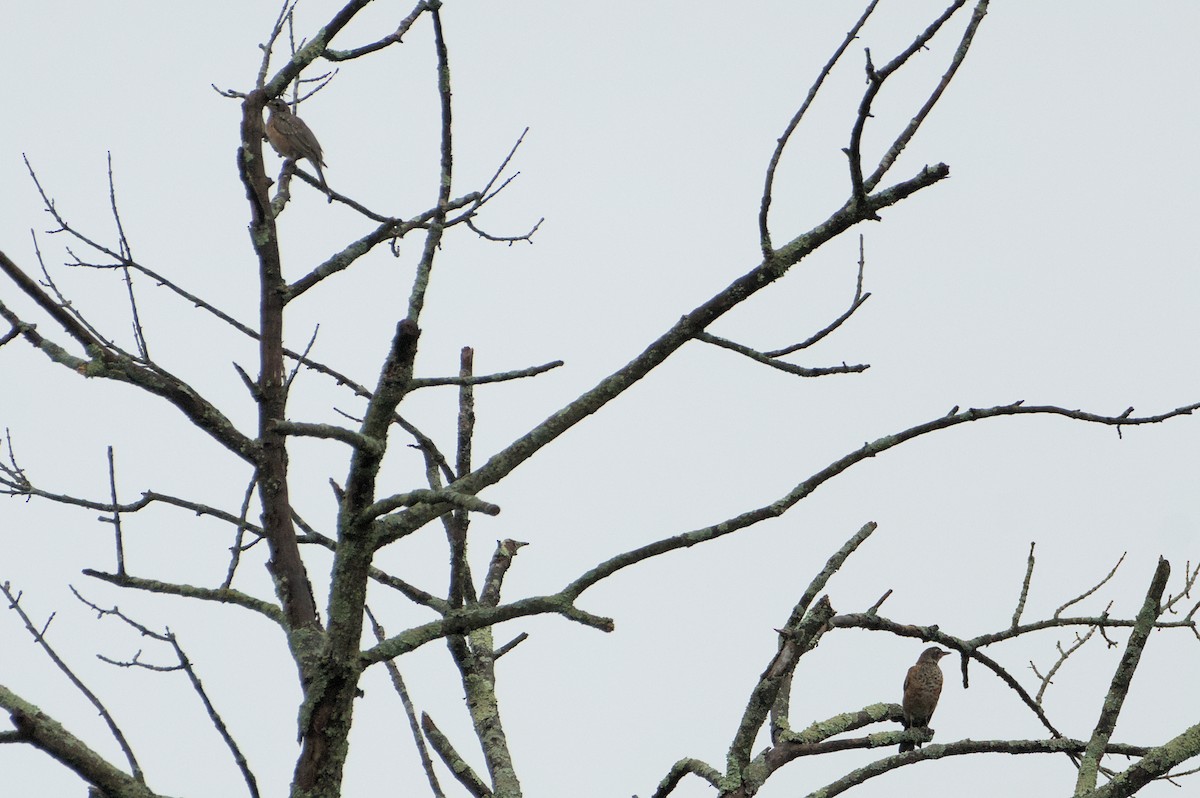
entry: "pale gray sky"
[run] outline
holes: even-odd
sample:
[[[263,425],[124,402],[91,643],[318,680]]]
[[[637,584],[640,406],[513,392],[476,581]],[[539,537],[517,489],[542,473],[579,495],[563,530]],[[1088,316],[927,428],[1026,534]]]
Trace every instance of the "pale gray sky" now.
[[[1200,174],[1194,57],[1200,10],[1196,3],[995,2],[963,67],[888,182],[945,161],[952,176],[829,244],[711,330],[763,350],[801,340],[843,311],[853,292],[858,233],[865,235],[867,305],[798,364],[871,363],[866,373],[803,381],[700,343],[687,346],[656,373],[485,494],[503,514],[473,522],[475,560],[482,568],[497,537],[528,540],[506,581],[506,598],[555,590],[611,554],[765,504],[860,444],[963,407],[1023,400],[1109,414],[1162,412],[1200,399],[1196,186]],[[548,617],[499,628],[498,642],[527,630],[532,637],[498,664],[504,720],[528,796],[647,796],[677,758],[690,755],[720,766],[741,711],[792,604],[829,555],[867,520],[881,526],[827,589],[839,612],[862,611],[890,587],[884,615],[968,637],[1008,624],[1031,540],[1040,559],[1025,617],[1042,617],[1098,580],[1127,551],[1116,580],[1084,609],[1134,615],[1160,553],[1181,573],[1200,553],[1196,418],[1124,431],[1045,417],[973,423],[917,440],[846,472],[779,520],[630,569],[583,595],[581,607],[617,620],[611,636]],[[531,129],[513,164],[522,174],[480,219],[491,234],[520,234],[545,216],[532,246],[489,245],[461,228],[448,238],[433,278],[417,366],[423,376],[455,373],[459,347],[474,345],[480,373],[566,360],[566,367],[532,381],[478,389],[478,463],[624,363],[686,312],[758,263],[757,207],[768,156],[815,74],[861,11],[860,4],[450,2],[442,10],[454,73],[456,195],[481,187],[526,125]],[[20,157],[25,153],[61,212],[81,229],[111,244],[105,153],[111,152],[123,222],[137,258],[248,322],[256,316],[256,275],[235,164],[240,106],[209,88],[250,89],[276,6],[266,2],[9,4],[10,60],[25,76],[5,81],[6,124],[0,132],[0,250],[34,270],[31,227],[59,284],[96,323],[127,341],[127,309],[115,275],[69,270]],[[165,658],[167,654],[82,608],[66,587],[178,633],[269,796],[285,793],[295,759],[295,673],[277,630],[238,611],[122,592],[80,576],[80,568],[112,568],[111,530],[90,513],[9,499],[0,503],[0,571],[39,618],[57,611],[50,637],[124,724],[157,791],[188,796],[244,794],[240,779],[181,676],[114,670],[92,656]],[[124,499],[153,488],[236,509],[247,474],[171,409],[122,385],[82,380],[16,341],[0,349],[0,416],[26,469],[42,488],[106,498],[105,445],[115,445]],[[431,35],[424,19],[397,49],[343,66],[333,84],[302,109],[325,148],[330,185],[381,211],[411,217],[436,199],[437,123]],[[419,245],[414,237],[395,260],[381,251],[295,304],[287,342],[300,349],[320,321],[315,357],[371,382],[406,297]],[[845,145],[863,83],[861,46],[853,47],[796,137],[777,178],[772,231],[780,243],[824,220],[847,196]],[[255,411],[230,362],[256,372],[255,348],[144,280],[137,288],[152,354],[251,430]],[[838,630],[802,663],[792,707],[793,726],[897,698],[919,642]],[[1065,758],[988,756],[910,766],[863,786],[857,798],[922,788],[972,795],[1067,794],[1075,780]],[[1186,634],[1155,634],[1116,733],[1122,741],[1153,745],[1198,720],[1200,691],[1174,680],[1197,669],[1198,642]],[[402,708],[378,667],[365,677],[345,794],[423,793]],[[161,509],[127,524],[129,569],[153,578],[218,584],[231,537],[222,526]],[[33,647],[13,612],[0,614],[0,681],[57,717],[103,752],[118,755],[95,713]],[[935,722],[939,741],[1043,736],[1039,724],[995,678],[974,669],[970,691],[951,675]],[[281,228],[287,275],[298,276],[368,228],[351,212],[298,185]],[[1088,736],[1120,651],[1092,643],[1049,690],[1046,708],[1067,735]],[[444,646],[434,643],[399,661],[416,702],[480,764]],[[865,140],[875,153],[910,117],[943,68],[964,21],[884,90]],[[299,510],[327,530],[335,511],[326,482],[346,469],[342,444],[298,442],[293,459]],[[83,795],[85,787],[41,754],[0,745],[0,771],[13,795]],[[882,64],[936,15],[940,2],[885,3],[861,40]],[[436,592],[444,589],[444,538],[432,528],[382,554],[381,565]],[[799,762],[772,779],[763,795],[801,795],[882,754],[876,750]],[[361,406],[319,376],[303,374],[290,404],[295,419],[332,422]],[[456,405],[452,389],[419,392],[401,409],[449,449]],[[1029,685],[1069,632],[1051,632],[990,652]],[[334,43],[346,48],[391,31],[409,6],[377,3]],[[371,598],[391,633],[430,617],[383,593]],[[399,451],[385,477],[398,492],[420,481],[419,456]],[[340,3],[308,0],[298,10],[298,32],[313,31]],[[271,596],[257,553],[241,571],[241,588]],[[5,283],[0,298],[63,337]],[[683,798],[712,794],[695,778],[675,792]]]

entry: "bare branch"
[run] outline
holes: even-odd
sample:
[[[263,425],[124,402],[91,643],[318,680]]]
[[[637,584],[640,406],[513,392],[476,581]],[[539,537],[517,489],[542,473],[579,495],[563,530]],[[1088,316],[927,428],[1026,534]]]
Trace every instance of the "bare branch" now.
[[[149,668],[153,670],[181,670],[186,674],[203,705],[214,727],[230,751],[235,763],[247,785],[251,798],[260,798],[256,779],[246,759],[208,695],[191,662],[174,634],[169,631],[158,633],[144,625],[135,621],[114,607],[110,609],[104,609],[86,599],[71,586],[72,592],[77,599],[96,612],[99,617],[111,616],[117,618],[136,630],[142,635],[171,646],[179,663],[171,668]]]
[[[285,624],[285,619],[279,607],[235,590],[225,588],[213,589],[164,582],[136,577],[126,574],[112,574],[90,569],[83,569],[82,574],[120,586],[156,593],[237,605],[256,612],[281,625]]]
[[[797,376],[806,377],[818,377],[832,374],[861,373],[870,367],[864,364],[829,367],[804,367],[781,361],[766,353],[760,352],[751,348],[705,332],[701,332],[696,336],[697,340],[708,343],[734,351],[760,363]]]
[[[468,533],[471,518],[465,508],[461,507],[452,514],[444,517],[450,556],[450,573],[448,599],[451,606],[460,607],[466,602],[474,603],[478,599],[467,555]],[[464,346],[460,352],[460,380],[457,424],[455,473],[459,475],[469,473],[471,469],[475,426],[474,388],[471,379],[474,373],[474,349]],[[494,600],[482,602],[494,606],[499,602],[499,585],[497,581]],[[435,469],[430,468],[427,478],[433,484],[438,475]],[[496,567],[496,555],[492,565]]]
[[[88,783],[97,786],[107,796],[123,798],[165,798],[147,787],[140,779],[125,773],[110,763],[47,713],[0,685],[0,706],[9,712],[16,731],[2,736],[0,742],[13,743],[27,743],[50,756]]]
[[[557,437],[623,393],[722,315],[784,275],[795,264],[826,242],[872,214],[946,178],[950,172],[945,165],[924,168],[913,178],[872,195],[865,208],[845,206],[816,228],[784,245],[769,258],[713,297],[686,315],[630,362],[508,446],[471,474],[459,478],[452,487],[472,495],[499,481]],[[421,526],[439,514],[428,509],[416,509],[402,526],[388,534],[394,540]]]
[[[1080,595],[1065,603],[1055,610],[1053,617],[1057,618],[1068,608],[1080,602],[1097,591],[1113,577],[1125,558],[1126,553],[1123,553],[1117,562],[1106,576],[1094,586]]]
[[[1170,566],[1167,560],[1160,557],[1142,607],[1119,664],[1116,669],[1108,692],[1103,702],[1100,714],[1084,755],[1077,780],[1075,794],[1079,795],[1095,789],[1100,759],[1106,748],[1128,692],[1132,678],[1138,666],[1143,650],[1160,612],[1160,604],[1170,573]]]
[[[865,264],[864,235],[859,234],[859,257],[855,293],[848,309],[827,325],[804,341],[779,349],[762,353],[769,358],[777,358],[813,346],[836,330],[846,321],[870,298],[871,294],[863,291]]]
[[[327,49],[322,53],[323,57],[331,61],[345,61],[361,57],[385,48],[394,44],[402,43],[402,38],[411,28],[421,14],[441,3],[420,0],[409,15],[402,20],[396,30],[387,36],[374,42],[349,50],[337,50]]]
[[[1,251],[0,269],[89,352],[90,359],[86,360],[70,356],[63,348],[43,337],[0,303],[0,315],[15,326],[20,325],[25,339],[53,360],[89,377],[100,377],[132,384],[165,399],[175,406],[194,424],[228,449],[249,462],[253,462],[258,456],[257,443],[238,431],[230,420],[189,385],[158,367],[150,368],[114,351],[82,326],[76,319],[53,302],[38,285]]]
[[[690,774],[698,776],[706,781],[715,788],[721,789],[721,776],[720,772],[703,761],[691,758],[687,758],[677,761],[656,788],[652,798],[664,798],[671,793],[684,776]]]
[[[515,380],[536,376],[563,366],[565,361],[556,360],[539,366],[487,375],[463,377],[414,378],[411,382],[411,390],[428,387],[452,385],[460,386],[469,385],[478,385]]]
[[[117,568],[117,573],[123,575],[125,572],[125,565],[123,539],[121,523],[120,506],[118,500],[116,487],[115,466],[113,447],[109,446],[107,451],[109,470],[110,494],[112,502],[112,512],[111,521],[114,527]]]
[[[45,636],[45,632],[54,616],[47,620],[46,626],[40,631],[32,624],[31,620],[20,605],[20,595],[14,595],[9,582],[5,581],[0,586],[0,591],[9,602],[9,608],[17,612],[27,630],[53,663],[88,701],[103,719],[111,734],[123,753],[132,773],[133,780],[144,785],[145,781],[144,774],[124,734],[109,711],[96,695],[85,685],[50,645]],[[36,731],[40,724],[30,721],[31,728]],[[11,710],[17,708],[6,704],[2,704]],[[80,749],[91,753],[85,746]],[[18,731],[23,731],[19,722]],[[60,727],[57,731],[66,732]]]
[[[1044,740],[965,740],[953,743],[927,745],[922,749],[877,760],[857,769],[809,794],[809,798],[839,795],[858,785],[901,766],[953,756],[987,753],[1026,754],[1064,753],[1077,755],[1086,745],[1082,741],[1063,738]],[[1114,755],[1144,750],[1138,747],[1113,745],[1109,749]],[[882,745],[894,744],[890,739]]]
[[[1092,636],[1100,626],[1091,626],[1085,634],[1081,636],[1077,633],[1075,642],[1071,646],[1064,650],[1060,641],[1057,646],[1060,656],[1047,672],[1043,678],[1031,661],[1030,665],[1033,672],[1040,678],[1042,683],[1036,695],[1035,700],[1040,706],[1043,701],[1044,693],[1053,682],[1053,677],[1071,655],[1078,651]]]
[[[384,662],[394,687],[402,702],[425,774],[435,798],[444,798],[444,794],[440,787],[416,714],[415,709],[399,669],[393,660]],[[385,629],[378,621],[368,606],[364,609],[371,624],[373,634],[379,643],[387,638]]]
[[[1185,730],[1164,744],[1152,749],[1140,760],[1129,768],[1117,775],[1103,787],[1086,794],[1086,798],[1126,798],[1133,795],[1149,782],[1169,772],[1171,768],[1200,754],[1200,722]]]
[[[489,798],[493,792],[458,753],[451,742],[438,728],[428,714],[423,713],[421,723],[425,736],[444,763],[468,792],[476,798]]]
[[[1178,416],[1189,415],[1199,407],[1200,403],[1185,406],[1162,414],[1137,418],[1125,415],[1109,416],[1052,406],[1027,406],[1020,402],[988,408],[973,408],[952,413],[871,442],[833,462],[798,485],[791,491],[774,502],[745,512],[712,525],[659,540],[641,547],[615,556],[582,575],[564,590],[566,595],[577,596],[593,584],[626,567],[672,550],[688,547],[729,534],[783,514],[828,481],[856,464],[872,458],[909,440],[947,428],[984,419],[1014,415],[1057,415],[1079,421],[1115,426],[1129,426],[1158,423]],[[469,477],[455,484],[473,484]],[[496,463],[502,455],[496,455],[489,463]]]
[[[272,426],[275,430],[287,435],[302,436],[337,440],[347,444],[356,449],[368,451],[374,454],[383,454],[386,445],[380,440],[334,425],[289,421],[275,421]]]
[[[762,253],[765,259],[771,258],[773,250],[769,229],[769,212],[774,188],[775,176],[785,148],[826,79],[851,43],[856,37],[878,4],[878,0],[872,0],[815,79],[800,107],[796,112],[777,141],[776,147],[770,159],[766,173],[758,220]]]
[[[1036,544],[1031,541],[1027,562],[1027,566],[1022,586],[1016,607],[1013,614],[1011,625],[1014,629],[1018,625],[1026,603],[1031,582],[1032,575],[1035,564],[1034,550]]]
[[[965,58],[979,26],[987,12],[988,0],[979,0],[949,66],[936,87],[917,114],[912,118],[906,128],[895,140],[880,162],[874,173],[864,181],[867,192],[872,190],[889,170],[904,149],[915,135],[918,129],[950,83]]]
[[[472,495],[450,490],[435,491],[423,489],[417,489],[401,494],[397,494],[381,499],[364,509],[360,517],[363,521],[375,519],[401,507],[410,507],[422,504],[434,505],[447,504],[464,509],[494,516],[500,513],[499,506],[483,501]]]

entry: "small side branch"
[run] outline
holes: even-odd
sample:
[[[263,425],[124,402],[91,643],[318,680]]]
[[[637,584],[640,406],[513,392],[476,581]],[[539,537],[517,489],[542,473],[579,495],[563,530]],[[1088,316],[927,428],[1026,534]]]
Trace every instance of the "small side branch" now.
[[[813,346],[839,328],[845,322],[870,298],[871,294],[863,291],[865,267],[865,247],[864,236],[859,234],[859,259],[857,265],[857,271],[855,291],[849,308],[826,326],[803,341],[783,348],[762,353],[769,358],[777,358]]]
[[[228,589],[211,589],[165,582],[131,576],[127,574],[113,574],[84,568],[82,574],[116,585],[150,592],[236,605],[256,612],[280,625],[284,625],[285,619],[279,607],[236,590]]]
[[[775,356],[755,350],[743,345],[702,331],[696,336],[697,340],[728,349],[743,355],[755,361],[790,374],[803,377],[818,377],[832,374],[861,373],[870,367],[866,364],[846,365],[831,367],[804,367],[778,360]]]
[[[1122,563],[1127,553],[1123,553],[1118,561],[1113,567],[1108,574],[1095,585],[1078,596],[1066,602],[1056,609],[1052,617],[1059,618],[1064,611],[1070,607],[1082,601],[1099,590],[1105,584],[1111,580]]]
[[[409,15],[402,20],[394,32],[374,42],[348,50],[337,50],[327,49],[322,53],[323,57],[330,61],[346,61],[362,57],[395,44],[402,43],[402,37],[409,31],[420,15],[431,8],[441,5],[439,1],[420,0]]]
[[[377,439],[335,425],[289,421],[275,421],[272,425],[273,429],[287,435],[311,437],[337,440],[347,444],[356,449],[363,450],[374,455],[381,455],[385,448],[384,444]]]
[[[515,380],[536,376],[563,366],[565,361],[556,360],[542,365],[516,370],[487,375],[465,377],[461,376],[455,377],[414,378],[411,383],[411,389],[415,390],[420,388],[453,385],[457,386],[472,385],[478,385]]]

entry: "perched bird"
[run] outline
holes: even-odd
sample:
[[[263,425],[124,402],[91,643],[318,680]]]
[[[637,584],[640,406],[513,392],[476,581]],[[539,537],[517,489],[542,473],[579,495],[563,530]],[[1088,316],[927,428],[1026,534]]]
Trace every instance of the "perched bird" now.
[[[904,683],[902,704],[903,714],[904,729],[927,727],[938,702],[943,684],[943,676],[938,663],[941,657],[948,655],[949,651],[933,646],[922,651],[915,665],[908,670]],[[914,743],[906,741],[900,744],[899,751],[903,753],[914,749]]]
[[[265,129],[268,140],[274,149],[285,159],[296,161],[306,159],[313,165],[323,191],[332,198],[322,172],[323,160],[322,149],[315,136],[307,124],[292,112],[284,100],[277,98],[268,101],[269,116]]]

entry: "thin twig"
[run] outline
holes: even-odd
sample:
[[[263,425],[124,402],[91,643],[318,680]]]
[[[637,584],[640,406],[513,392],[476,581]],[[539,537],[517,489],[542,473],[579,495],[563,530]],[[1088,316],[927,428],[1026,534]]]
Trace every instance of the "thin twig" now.
[[[393,685],[402,702],[419,756],[433,795],[437,798],[444,798],[444,794],[438,781],[424,736],[422,734],[415,708],[401,674],[394,660],[389,660],[384,663]],[[380,643],[387,638],[385,630],[369,607],[365,606],[365,612],[371,624],[373,634]]]
[[[9,608],[17,612],[27,630],[49,658],[96,710],[103,719],[114,739],[122,751],[130,767],[132,776],[140,783],[145,784],[144,774],[127,740],[110,712],[100,700],[75,674],[49,643],[44,635],[55,615],[52,614],[41,631],[34,627],[29,617],[20,605],[21,594],[14,595],[11,590],[10,583],[6,581],[0,584],[0,592],[9,600]]]

